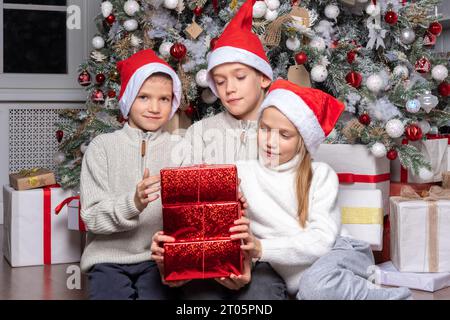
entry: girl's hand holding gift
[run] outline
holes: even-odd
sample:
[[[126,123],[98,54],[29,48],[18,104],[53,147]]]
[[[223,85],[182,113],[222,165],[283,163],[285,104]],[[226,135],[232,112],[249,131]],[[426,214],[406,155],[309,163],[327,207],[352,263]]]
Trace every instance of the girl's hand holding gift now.
[[[174,242],[175,240],[174,238],[163,234],[163,230],[158,232],[156,232],[152,238],[151,250],[152,254],[151,257],[156,263],[159,269],[162,283],[171,287],[179,287],[185,284],[191,280],[169,281],[164,280],[164,250],[163,246],[164,242]]]

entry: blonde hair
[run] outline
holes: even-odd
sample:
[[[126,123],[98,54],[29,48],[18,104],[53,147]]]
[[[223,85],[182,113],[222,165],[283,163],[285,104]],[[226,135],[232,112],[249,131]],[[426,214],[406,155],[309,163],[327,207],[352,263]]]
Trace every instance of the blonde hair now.
[[[312,178],[312,162],[310,153],[306,149],[305,145],[301,136],[300,135],[299,146],[299,151],[298,151],[300,158],[296,173],[296,191],[298,207],[298,217],[300,225],[304,228],[308,217],[309,199],[309,194]]]

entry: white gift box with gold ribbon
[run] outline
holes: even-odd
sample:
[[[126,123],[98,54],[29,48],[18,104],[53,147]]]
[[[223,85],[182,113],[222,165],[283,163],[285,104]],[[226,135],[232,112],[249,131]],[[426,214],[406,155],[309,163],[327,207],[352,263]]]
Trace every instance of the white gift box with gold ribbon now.
[[[402,190],[400,197],[391,197],[390,201],[391,205],[390,222],[391,233],[390,236],[390,245],[391,259],[396,268],[402,272],[450,272],[450,190],[443,189],[437,186],[432,186],[427,197],[421,198],[412,188],[406,187]]]
[[[382,250],[383,242],[383,203],[382,192],[379,190],[339,190],[338,199],[338,203],[341,213],[341,221],[343,230],[342,235],[347,235],[344,233],[348,232],[350,236],[356,239],[364,241],[371,245],[372,250],[378,251]]]
[[[338,175],[340,185],[338,189],[353,190],[381,190],[383,199],[383,206],[384,214],[387,215],[389,210],[390,168],[389,160],[385,157],[381,158],[374,157],[365,145],[335,144],[321,144],[314,156],[314,161],[324,162],[330,165]]]

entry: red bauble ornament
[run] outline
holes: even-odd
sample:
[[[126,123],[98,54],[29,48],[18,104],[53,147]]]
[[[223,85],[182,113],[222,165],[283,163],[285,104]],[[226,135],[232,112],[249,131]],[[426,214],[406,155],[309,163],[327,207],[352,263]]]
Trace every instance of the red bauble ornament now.
[[[386,157],[390,160],[395,160],[398,156],[398,152],[394,149],[392,149],[388,151]]]
[[[395,25],[396,24],[398,20],[398,16],[397,13],[391,10],[387,11],[384,18],[386,22],[387,23],[391,25]]]
[[[433,34],[427,31],[423,39],[424,46],[431,46],[435,45],[437,37]]]
[[[125,122],[126,122],[126,120],[123,116],[122,114],[119,114],[117,118],[117,121],[122,124]]]
[[[415,70],[420,73],[428,73],[431,69],[431,64],[429,60],[425,57],[421,57],[423,58],[418,59],[415,64]]]
[[[170,53],[172,57],[180,61],[186,56],[187,49],[186,48],[182,43],[177,43],[173,44],[170,50]]]
[[[415,141],[420,140],[422,137],[423,136],[421,128],[416,124],[411,124],[405,128],[405,134],[408,140]]]
[[[306,63],[308,59],[308,57],[306,53],[304,52],[300,52],[295,55],[295,59],[296,63],[301,65]]]
[[[210,42],[210,50],[213,50],[219,38],[217,37],[215,37],[211,39]]]
[[[115,21],[116,18],[115,17],[113,14],[110,14],[109,16],[105,18],[106,22],[110,25],[112,25]]]
[[[199,6],[198,6],[194,8],[193,11],[194,15],[198,17],[202,14],[203,10],[203,8]]]
[[[439,36],[441,34],[442,30],[442,26],[439,22],[435,21],[436,22],[432,22],[429,26],[428,31],[434,35]]]
[[[444,97],[448,97],[450,94],[450,85],[449,83],[444,81],[438,87],[438,91],[440,95]]]
[[[57,130],[56,133],[56,138],[59,144],[62,140],[64,135],[64,132],[61,130]]]
[[[354,51],[349,51],[347,54],[347,59],[348,63],[351,63],[349,64],[353,63],[356,57],[356,52]]]
[[[86,71],[82,71],[78,77],[78,83],[82,86],[87,86],[91,84],[91,78],[90,74]]]
[[[333,40],[330,47],[333,48],[333,49],[338,47],[339,45],[339,40]]]
[[[358,72],[352,71],[347,74],[345,80],[346,78],[347,83],[355,88],[359,88],[361,84],[362,80],[362,76]]]
[[[191,105],[189,105],[184,111],[186,115],[190,118],[192,118],[193,115],[195,111],[195,108]]]
[[[370,116],[366,113],[364,113],[360,115],[358,119],[360,123],[364,125],[369,125],[371,121],[371,120]]]
[[[111,99],[116,97],[116,93],[115,90],[111,90],[113,89],[109,90],[107,94],[110,99],[111,97]]]
[[[97,103],[105,101],[104,100],[104,95],[103,91],[99,89],[95,89],[92,94],[91,97],[92,101]]]
[[[100,73],[101,74],[97,74],[96,76],[96,80],[97,84],[101,84],[99,85],[103,84],[106,79],[105,75]]]

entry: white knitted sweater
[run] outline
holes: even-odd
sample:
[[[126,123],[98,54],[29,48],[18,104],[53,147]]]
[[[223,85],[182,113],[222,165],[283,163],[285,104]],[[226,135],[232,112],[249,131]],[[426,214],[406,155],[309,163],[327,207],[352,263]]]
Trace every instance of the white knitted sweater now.
[[[299,159],[298,154],[290,161],[280,166],[273,168],[266,167],[258,160],[241,161],[237,162],[239,176],[241,180],[241,189],[247,199],[249,206],[248,213],[251,229],[255,236],[261,240],[262,248],[262,254],[261,261],[269,262],[285,281],[290,294],[295,294],[298,290],[298,285],[302,272],[320,257],[330,251],[340,231],[340,214],[336,202],[338,191],[338,177],[331,167],[324,163],[313,162],[312,166],[313,176],[309,196],[309,209],[305,229],[300,226],[297,214],[297,201],[295,185],[296,175],[296,169]]]

